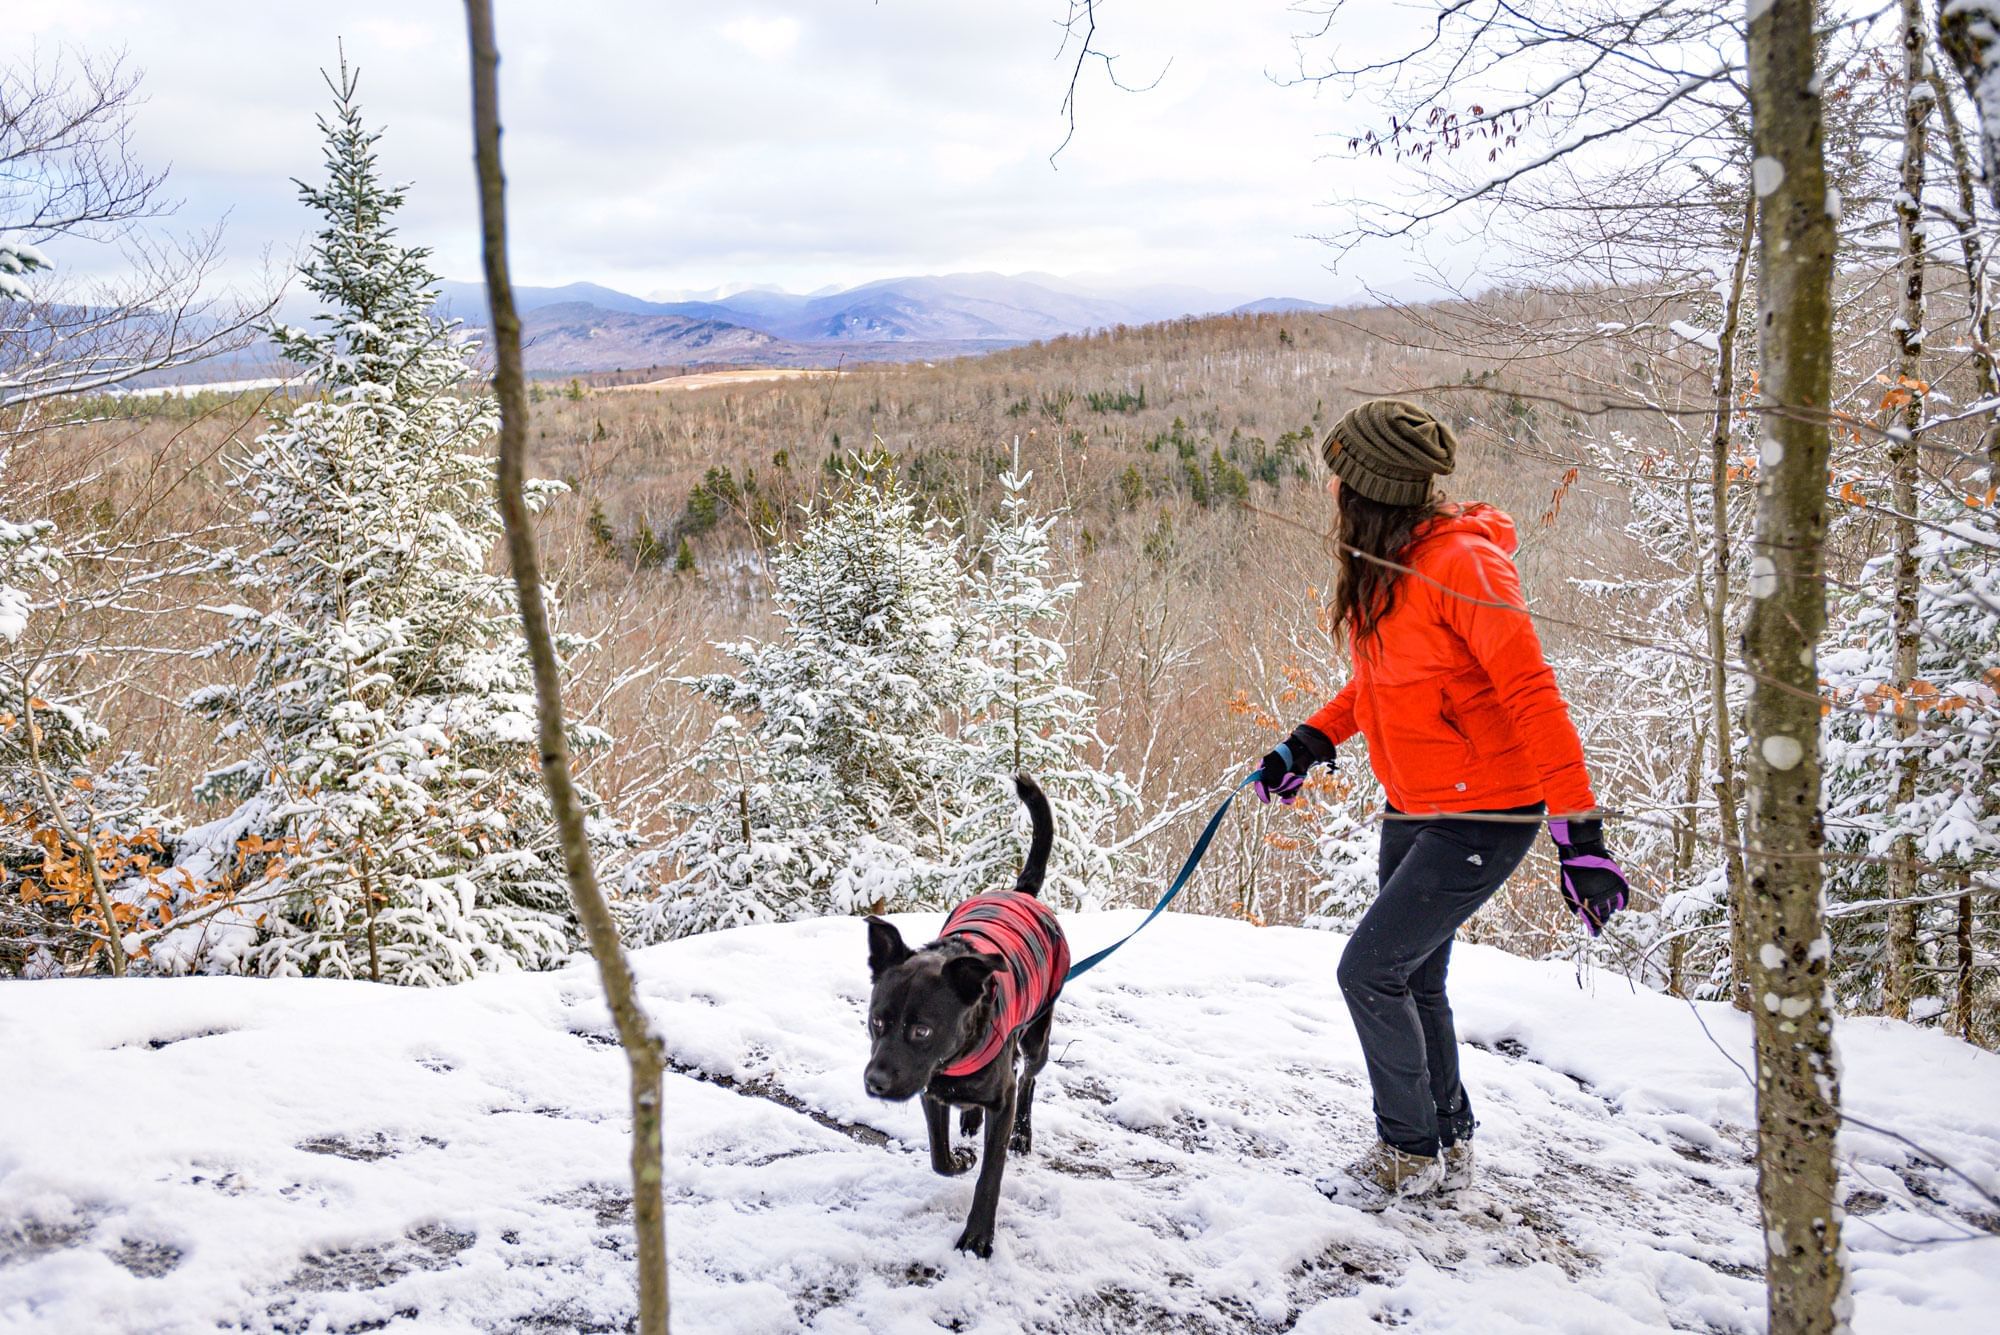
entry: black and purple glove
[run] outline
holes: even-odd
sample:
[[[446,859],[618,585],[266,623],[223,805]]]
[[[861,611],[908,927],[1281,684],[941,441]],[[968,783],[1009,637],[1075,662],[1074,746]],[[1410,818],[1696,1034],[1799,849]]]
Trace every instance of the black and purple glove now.
[[[1556,844],[1560,863],[1562,893],[1567,904],[1581,919],[1592,937],[1597,937],[1613,915],[1627,906],[1630,891],[1626,877],[1603,843],[1600,819],[1558,819],[1548,821],[1550,835]]]
[[[1260,801],[1268,804],[1274,795],[1287,805],[1295,802],[1304,784],[1307,771],[1317,763],[1333,764],[1336,747],[1323,733],[1309,725],[1302,724],[1294,730],[1286,742],[1264,756],[1254,785]]]

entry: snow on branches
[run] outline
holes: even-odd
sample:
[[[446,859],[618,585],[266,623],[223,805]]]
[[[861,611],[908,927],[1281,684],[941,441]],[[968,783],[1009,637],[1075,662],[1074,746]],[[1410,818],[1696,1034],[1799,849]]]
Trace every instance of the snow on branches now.
[[[343,67],[333,117],[323,119],[328,183],[300,193],[327,220],[301,273],[326,310],[316,331],[277,327],[271,333],[318,393],[283,414],[234,464],[233,482],[259,542],[233,555],[232,585],[247,602],[213,651],[246,661],[247,679],[198,691],[188,703],[246,749],[242,759],[209,773],[206,791],[240,800],[235,812],[189,836],[182,866],[245,885],[238,910],[155,951],[170,966],[442,984],[499,968],[549,966],[567,955],[575,940],[547,801],[538,777],[532,687],[510,583],[484,568],[500,530],[485,447],[498,419],[492,398],[475,392],[461,331],[432,314],[437,287],[423,250],[401,246],[390,223],[405,194],[379,181],[372,133],[363,128],[352,74]],[[579,726],[573,745],[600,745],[603,734]]]
[[[1051,582],[1050,532],[1060,515],[1035,513],[1027,494],[1032,474],[1021,472],[1017,448],[1013,466],[998,478],[1003,494],[999,512],[987,529],[984,545],[991,569],[974,577],[972,614],[979,631],[978,677],[965,734],[966,783],[980,800],[954,830],[958,892],[967,895],[1003,882],[1020,860],[1024,840],[1008,777],[1019,772],[1033,776],[1048,795],[1055,814],[1055,841],[1044,896],[1067,907],[1096,907],[1110,899],[1120,867],[1110,849],[1115,818],[1138,805],[1138,794],[1123,775],[1101,767],[1106,746],[1096,733],[1096,707],[1090,695],[1069,680],[1068,651],[1058,635],[1078,585],[1075,581]]]
[[[1915,554],[1917,569],[1918,672],[1906,685],[1900,682],[1889,602],[1890,557],[1875,560],[1835,605],[1830,643],[1819,660],[1828,696],[1823,732],[1828,844],[1838,855],[1829,862],[1827,890],[1833,927],[1835,986],[1845,1004],[1863,1009],[1878,1005],[1885,974],[1886,906],[1912,914],[1915,954],[1910,1019],[1957,1023],[1965,1006],[1990,1016],[2000,979],[1990,948],[1976,965],[1963,952],[1975,943],[1950,879],[1993,867],[2000,845],[2000,672],[1993,649],[2000,641],[2000,530],[1991,511],[1936,497],[1926,506]],[[1908,905],[1885,906],[1886,866],[1904,841],[1927,872]],[[1893,780],[1899,759],[1915,751],[1913,792],[1901,801]]]
[[[52,264],[39,248],[24,240],[0,240],[0,301],[27,300],[32,296],[32,289],[22,275],[53,268]]]
[[[674,937],[725,927],[846,912],[938,906],[945,900],[953,818],[964,813],[962,746],[942,725],[962,711],[977,683],[958,539],[918,513],[884,457],[853,459],[839,494],[809,510],[800,539],[773,555],[774,604],[783,628],[775,639],[721,645],[739,668],[686,681],[723,714],[691,764],[712,779],[714,795],[655,857],[678,865],[678,874],[636,916],[641,938]]]
[[[186,897],[161,887],[149,874],[165,860],[171,822],[154,808],[150,789],[154,768],[132,753],[101,759],[109,735],[86,705],[59,692],[54,650],[62,628],[44,617],[76,594],[71,567],[53,521],[6,519],[4,512],[32,508],[40,498],[23,495],[0,455],[0,663],[0,943],[0,962],[30,977],[106,968],[123,974],[129,949],[143,951],[143,938],[131,936],[186,905]]]
[[[1067,655],[1054,631],[1075,585],[1050,581],[1049,519],[1031,513],[1024,474],[1005,474],[1003,510],[987,535],[991,573],[969,576],[960,537],[919,512],[884,457],[854,458],[837,495],[809,510],[801,537],[772,557],[779,636],[721,646],[738,668],[686,681],[723,713],[692,765],[713,784],[713,795],[651,860],[677,869],[656,898],[635,902],[634,930],[643,940],[828,914],[941,907],[960,896],[1009,882],[1023,852],[1008,775],[1025,770],[1044,784],[1056,809],[1058,841],[1049,884],[1071,904],[1099,903],[1111,892],[1114,867],[1105,836],[1114,813],[1133,799],[1123,777],[1101,770],[1091,700],[1067,680]]]

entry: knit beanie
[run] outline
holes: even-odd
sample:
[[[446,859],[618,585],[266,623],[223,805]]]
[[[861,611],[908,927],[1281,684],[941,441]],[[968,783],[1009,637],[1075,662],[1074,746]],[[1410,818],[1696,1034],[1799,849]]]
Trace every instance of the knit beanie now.
[[[1418,405],[1396,398],[1379,398],[1360,403],[1337,422],[1321,447],[1328,466],[1343,482],[1364,497],[1389,505],[1419,505],[1429,498],[1432,477],[1453,472],[1458,441],[1449,427]]]

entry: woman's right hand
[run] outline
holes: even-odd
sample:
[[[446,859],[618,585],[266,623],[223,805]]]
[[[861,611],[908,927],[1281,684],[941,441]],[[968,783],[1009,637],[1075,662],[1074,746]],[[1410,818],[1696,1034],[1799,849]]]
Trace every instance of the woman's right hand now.
[[[1299,791],[1304,785],[1304,775],[1290,769],[1287,757],[1275,750],[1264,755],[1260,773],[1254,785],[1260,802],[1268,804],[1275,794],[1286,806],[1295,802]]]
[[[1260,802],[1268,804],[1274,795],[1284,804],[1289,805],[1296,801],[1308,771],[1316,763],[1332,764],[1335,758],[1335,745],[1316,728],[1301,724],[1282,746],[1266,753],[1261,762],[1255,785]]]

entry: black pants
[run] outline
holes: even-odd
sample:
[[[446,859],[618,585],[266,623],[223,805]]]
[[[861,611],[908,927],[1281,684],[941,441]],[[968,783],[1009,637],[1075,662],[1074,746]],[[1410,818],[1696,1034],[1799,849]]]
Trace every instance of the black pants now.
[[[1380,841],[1377,898],[1359,923],[1339,962],[1338,979],[1359,1036],[1372,1086],[1378,1134],[1383,1141],[1408,1153],[1429,1155],[1472,1134],[1475,1122],[1460,1079],[1453,1019],[1445,989],[1451,943],[1456,930],[1492,896],[1524,858],[1542,826],[1533,822],[1494,822],[1445,817],[1410,820],[1391,808]],[[1533,815],[1545,810],[1540,803],[1494,815]]]

